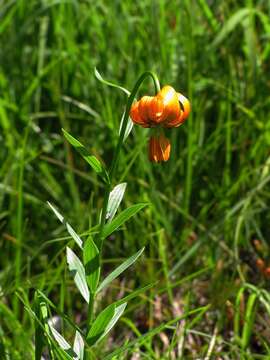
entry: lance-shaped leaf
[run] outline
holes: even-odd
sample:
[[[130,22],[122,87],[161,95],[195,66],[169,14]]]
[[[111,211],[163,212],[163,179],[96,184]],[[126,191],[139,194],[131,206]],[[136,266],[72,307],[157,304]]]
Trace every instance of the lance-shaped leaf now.
[[[49,325],[53,337],[60,347],[60,348],[64,350],[64,352],[67,356],[67,359],[76,360],[80,360],[80,359],[70,345],[64,338],[63,336],[59,334],[57,330],[51,325]]]
[[[109,224],[111,222],[116,213],[119,206],[121,202],[126,189],[127,184],[126,183],[123,183],[116,185],[112,191],[110,192],[107,210],[106,214],[106,218]]]
[[[123,141],[125,141],[129,135],[132,130],[133,126],[133,122],[129,116],[127,124],[125,131],[124,138],[123,136]],[[121,133],[123,124],[124,118],[125,113],[124,113],[121,119],[119,130],[119,136],[120,134]]]
[[[94,156],[89,153],[82,143],[81,143],[75,138],[73,136],[63,129],[62,130],[64,135],[67,140],[80,154],[84,159],[92,168],[97,174],[101,175],[103,179],[107,182],[108,182],[108,175],[104,167],[98,159]]]
[[[130,92],[126,89],[123,87],[119,85],[106,80],[103,78],[97,69],[96,67],[94,70],[95,75],[98,80],[104,84],[109,86],[114,87],[121,90],[122,91],[127,95],[129,96],[130,94]]]
[[[124,311],[127,304],[128,303],[125,303],[118,306],[115,306],[115,304],[111,304],[100,313],[92,325],[87,335],[87,343],[91,346],[95,344],[103,338],[112,328],[118,320]]]
[[[109,86],[114,87],[122,91],[129,96],[130,94],[130,92],[126,89],[123,87],[119,85],[108,81],[104,79],[103,78],[96,68],[95,69],[95,75],[98,80],[104,84]],[[125,131],[125,133],[123,139],[124,142],[130,133],[133,127],[133,123],[129,116],[127,125]],[[125,116],[125,112],[124,112],[121,119],[119,131],[119,135],[120,135],[123,124],[124,116]]]
[[[83,266],[80,260],[72,250],[68,247],[66,248],[67,256],[67,261],[69,269],[74,279],[76,285],[78,289],[86,301],[89,302],[89,292],[86,280],[85,271]]]
[[[84,341],[81,335],[77,330],[76,332],[74,342],[73,349],[76,354],[78,358],[78,359],[83,360],[84,354]]]
[[[89,287],[90,291],[90,293],[95,293],[99,279],[100,272],[99,255],[99,251],[93,240],[91,236],[89,236],[84,245],[83,255],[84,263],[85,270],[87,283]]]
[[[254,324],[254,321],[256,317],[256,311],[258,294],[254,293],[249,296],[247,303],[247,307],[245,315],[245,321],[243,326],[242,337],[242,345],[243,349],[246,349],[250,343],[250,339],[252,332]]]
[[[117,277],[135,262],[142,253],[144,250],[144,248],[143,248],[130,257],[119,266],[106,277],[99,286],[97,290],[97,292],[101,291],[103,289],[107,286]]]
[[[65,225],[66,228],[71,237],[72,237],[79,247],[82,248],[82,245],[83,243],[80,237],[79,236],[70,225],[70,224],[66,222],[65,218],[48,202],[47,202],[49,206],[52,210],[56,216],[63,225]]]
[[[133,216],[147,205],[149,205],[146,203],[140,203],[131,206],[123,211],[112,220],[112,222],[106,224],[103,230],[102,234],[102,238],[104,239],[117,229]]]

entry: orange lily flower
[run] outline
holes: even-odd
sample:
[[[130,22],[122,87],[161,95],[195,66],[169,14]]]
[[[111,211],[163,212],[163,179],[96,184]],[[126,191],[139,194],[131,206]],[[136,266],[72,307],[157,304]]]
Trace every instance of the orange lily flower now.
[[[180,126],[186,119],[189,114],[190,110],[190,104],[187,98],[186,98],[181,94],[176,92],[173,87],[166,85],[160,90],[156,96],[144,96],[138,101],[133,104],[130,112],[130,116],[134,123],[146,128],[150,128],[159,126],[167,128],[176,127]]]
[[[130,117],[134,123],[145,128],[171,128],[180,126],[187,118],[190,112],[190,104],[188,99],[183,95],[175,91],[173,87],[166,85],[160,90],[156,96],[144,96],[138,101],[133,104],[130,111]],[[158,135],[150,136],[149,147],[149,159],[154,162],[166,161],[169,159],[171,146],[169,141],[161,131]]]

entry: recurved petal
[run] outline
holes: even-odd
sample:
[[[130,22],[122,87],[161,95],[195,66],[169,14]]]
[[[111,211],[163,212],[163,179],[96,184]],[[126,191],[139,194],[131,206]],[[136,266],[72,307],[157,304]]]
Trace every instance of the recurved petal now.
[[[160,122],[165,124],[172,121],[176,121],[176,119],[178,119],[181,114],[181,110],[177,94],[173,87],[166,85],[161,90],[157,95],[157,98],[162,100],[164,107],[160,120]]]
[[[181,93],[177,93],[179,102],[180,104],[180,106],[183,112],[183,120],[185,120],[188,116],[190,112],[191,108],[189,100],[183,95]]]
[[[150,138],[149,143],[149,157],[150,161],[155,162],[160,162],[165,161],[165,162],[169,159],[171,146],[169,141],[165,136],[161,134],[161,135],[153,137]]]
[[[180,116],[174,120],[167,122],[165,126],[169,128],[173,127],[177,127],[184,123],[190,112],[190,103],[188,99],[183,95],[181,93],[177,93],[178,99],[180,106]]]
[[[160,149],[162,156],[162,160],[160,161],[165,161],[165,162],[169,160],[171,147],[169,140],[163,135],[160,135],[159,137],[159,141]]]
[[[159,124],[161,120],[164,109],[164,104],[162,100],[156,96],[154,98],[153,96],[148,110],[149,117],[152,123]]]
[[[177,118],[171,121],[168,122],[163,126],[169,128],[175,127],[179,127],[185,120],[183,117],[183,111],[181,111],[180,116]]]
[[[149,107],[151,106],[151,102],[153,98],[152,96],[143,96],[139,102],[138,110],[141,118],[142,119],[145,126],[145,127],[149,127],[152,125],[150,124],[151,120],[149,114]]]
[[[142,119],[142,117],[139,110],[139,105],[140,101],[138,101],[134,103],[133,104],[130,111],[130,116],[133,122],[143,127],[148,127],[147,122],[146,124],[143,117]]]

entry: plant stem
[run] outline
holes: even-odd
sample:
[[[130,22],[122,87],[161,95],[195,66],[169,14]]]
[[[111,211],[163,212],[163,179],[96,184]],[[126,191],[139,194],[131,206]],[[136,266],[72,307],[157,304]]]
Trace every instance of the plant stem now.
[[[93,322],[94,313],[94,309],[95,293],[90,293],[89,299],[88,310],[87,318],[87,322],[86,337],[88,333],[89,332]],[[84,351],[84,360],[91,360],[91,357],[85,346]]]
[[[94,304],[95,293],[90,293],[89,303],[88,308],[88,321],[87,326],[88,324],[88,330],[89,330],[93,320]]]

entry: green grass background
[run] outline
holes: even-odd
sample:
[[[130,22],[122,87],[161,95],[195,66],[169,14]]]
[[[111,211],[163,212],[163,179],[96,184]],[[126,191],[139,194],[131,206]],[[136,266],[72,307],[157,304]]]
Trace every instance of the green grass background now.
[[[269,313],[269,298],[264,307],[259,297],[257,308],[252,308],[255,318],[248,327],[250,334],[238,334],[233,322],[237,322],[237,316],[244,317],[240,322],[243,327],[250,292],[266,290],[266,299],[270,281],[256,270],[256,260],[259,256],[268,261],[269,243],[270,118],[269,114],[270,3],[266,0],[209,1],[205,0],[80,1],[48,0],[0,0],[0,9],[0,257],[0,349],[7,359],[31,359],[33,355],[33,325],[31,318],[18,299],[17,291],[32,308],[33,289],[41,289],[63,311],[79,322],[85,319],[81,300],[66,269],[65,246],[70,240],[47,206],[46,201],[53,202],[81,235],[98,221],[104,193],[103,185],[92,171],[64,140],[61,128],[65,128],[106,164],[110,164],[126,99],[122,91],[104,86],[94,76],[95,66],[104,78],[130,89],[143,71],[152,70],[156,72],[162,85],[170,84],[189,98],[192,105],[192,113],[183,127],[167,131],[172,144],[171,160],[165,164],[150,164],[147,154],[147,130],[134,127],[122,153],[117,174],[118,183],[124,181],[128,183],[122,209],[136,202],[147,201],[150,205],[106,241],[104,266],[107,271],[145,245],[145,256],[108,291],[103,299],[103,305],[109,304],[121,292],[159,280],[153,289],[130,304],[109,345],[95,349],[95,358],[102,359],[104,353],[164,322],[175,318],[175,306],[183,310],[211,304],[207,314],[183,324],[181,359],[205,358],[213,340],[213,359],[241,359],[266,358],[270,356]],[[166,347],[158,335],[148,340],[145,346],[135,346],[117,358],[129,359],[136,352],[144,359],[171,359],[170,351],[180,343],[176,328],[163,331],[172,347]],[[153,86],[149,80],[140,90],[140,95],[153,94]],[[162,303],[162,319],[156,318],[158,300]],[[258,254],[252,243],[256,238],[262,243]],[[240,299],[239,291],[252,284]],[[70,337],[69,328],[65,329],[66,337]]]

